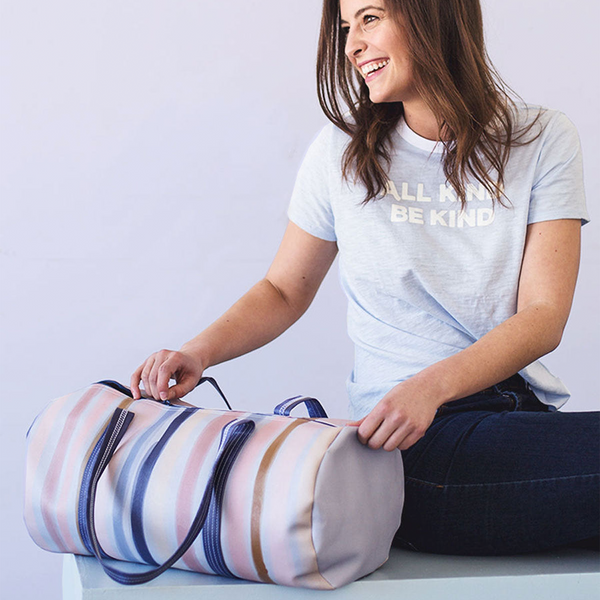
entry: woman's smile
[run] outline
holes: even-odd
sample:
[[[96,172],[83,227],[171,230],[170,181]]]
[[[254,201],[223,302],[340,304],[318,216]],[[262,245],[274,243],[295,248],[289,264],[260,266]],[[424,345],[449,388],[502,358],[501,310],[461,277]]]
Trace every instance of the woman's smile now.
[[[367,83],[371,81],[376,77],[380,75],[387,65],[389,64],[390,60],[386,59],[380,60],[378,59],[373,61],[369,61],[365,64],[359,65],[360,70]]]

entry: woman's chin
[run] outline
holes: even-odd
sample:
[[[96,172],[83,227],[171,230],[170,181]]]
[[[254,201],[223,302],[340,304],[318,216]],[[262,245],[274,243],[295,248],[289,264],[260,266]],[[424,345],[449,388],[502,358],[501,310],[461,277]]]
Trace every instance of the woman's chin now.
[[[392,99],[390,96],[385,94],[378,91],[374,91],[370,90],[369,95],[370,100],[374,104],[396,102],[397,100]]]

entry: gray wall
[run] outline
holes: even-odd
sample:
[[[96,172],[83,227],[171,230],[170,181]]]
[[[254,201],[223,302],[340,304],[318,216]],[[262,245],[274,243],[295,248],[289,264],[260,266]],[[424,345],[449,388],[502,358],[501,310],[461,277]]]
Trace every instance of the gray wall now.
[[[99,2],[4,0],[0,3],[0,173],[0,319],[1,451],[0,588],[6,598],[60,597],[60,557],[40,551],[29,539],[21,520],[25,430],[48,400],[105,377],[128,381],[131,371],[150,353],[162,347],[177,348],[215,318],[265,273],[286,225],[286,208],[297,168],[310,141],[325,122],[315,98],[314,68],[320,0],[217,3],[149,0]],[[541,0],[485,2],[490,54],[509,83],[528,101],[563,110],[579,127],[586,159],[586,181],[592,218],[597,220],[599,138],[597,78],[590,75],[598,55],[597,2],[582,0],[550,6]],[[280,339],[262,350],[212,370],[235,405],[268,412],[277,401],[298,393],[318,395],[333,415],[345,415],[345,379],[351,367],[352,349],[345,334],[344,303],[334,267],[309,313]],[[569,410],[598,409],[595,374],[598,367],[598,223],[594,221],[584,229],[582,269],[572,315],[562,346],[545,361],[573,391]],[[197,403],[219,405],[210,394],[198,391]]]

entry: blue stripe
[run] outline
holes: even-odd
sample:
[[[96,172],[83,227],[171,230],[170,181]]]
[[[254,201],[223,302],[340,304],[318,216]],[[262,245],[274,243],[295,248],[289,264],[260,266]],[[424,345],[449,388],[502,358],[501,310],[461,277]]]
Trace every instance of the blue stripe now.
[[[173,417],[173,412],[170,411],[165,414],[155,423],[140,435],[140,436],[129,452],[126,460],[120,473],[115,486],[114,503],[122,510],[125,505],[125,498],[127,491],[128,485],[131,480],[131,471],[138,455],[148,446],[148,440],[154,436],[156,431],[164,426],[165,421],[170,421]],[[124,519],[113,518],[113,531],[117,548],[121,557],[126,561],[135,562],[139,562],[139,558],[130,547],[125,532],[125,524]]]
[[[143,519],[143,506],[146,492],[149,482],[151,474],[158,459],[167,442],[174,433],[196,410],[192,408],[186,408],[173,420],[159,441],[158,441],[140,469],[134,488],[131,511],[131,522],[133,539],[137,550],[142,560],[148,564],[159,565],[152,556],[148,548],[144,534]]]
[[[112,579],[123,584],[138,584],[150,581],[159,575],[179,560],[191,546],[203,527],[208,512],[215,479],[222,479],[223,486],[233,463],[247,440],[254,430],[256,424],[250,419],[230,423],[222,430],[221,444],[198,511],[185,539],[177,550],[167,561],[157,568],[143,573],[127,573],[106,564],[103,559],[104,555],[98,541],[93,523],[93,500],[98,480],[111,457],[130,421],[133,417],[133,413],[127,413],[125,424],[118,423],[113,419],[108,429],[112,429],[115,436],[115,442],[111,447],[110,443],[105,452],[101,452],[98,463],[103,466],[95,468],[95,474],[91,481],[88,492],[92,500],[86,514],[90,528],[91,540],[94,552],[104,570]]]

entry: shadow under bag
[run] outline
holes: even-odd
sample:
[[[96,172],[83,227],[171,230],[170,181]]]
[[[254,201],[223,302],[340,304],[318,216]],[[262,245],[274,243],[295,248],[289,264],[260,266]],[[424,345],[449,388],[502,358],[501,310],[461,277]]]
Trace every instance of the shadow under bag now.
[[[262,582],[321,589],[337,588],[374,571],[387,560],[393,537],[400,524],[404,495],[403,468],[400,451],[372,450],[358,442],[356,427],[347,426],[345,421],[329,419],[317,399],[294,397],[277,406],[273,415],[199,408],[180,402],[174,404],[149,399],[133,400],[129,388],[107,380],[52,401],[35,420],[28,433],[25,520],[30,535],[41,548],[54,552],[95,555],[109,576],[124,585],[148,582],[170,567]],[[130,574],[106,563],[106,558],[152,565],[151,571]],[[288,416],[292,407],[305,403],[310,418]],[[208,381],[222,394],[213,378],[203,378],[200,382]]]

